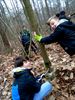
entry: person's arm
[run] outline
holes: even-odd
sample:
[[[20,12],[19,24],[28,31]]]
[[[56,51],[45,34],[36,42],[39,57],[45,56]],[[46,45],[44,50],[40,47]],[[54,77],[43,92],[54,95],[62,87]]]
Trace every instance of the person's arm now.
[[[32,79],[30,83],[29,82],[30,90],[32,90],[32,92],[36,93],[40,91],[41,83],[37,82],[37,81]]]
[[[35,77],[34,76],[29,69],[29,76],[30,74],[28,81],[28,83],[27,88],[28,86],[27,90],[30,91],[34,92],[35,93],[39,92],[41,85],[41,83],[37,82]]]
[[[61,39],[63,35],[63,29],[61,27],[57,27],[59,28],[56,28],[55,32],[53,33],[49,36],[45,37],[40,40],[40,43],[48,44],[52,43],[57,42],[60,40],[61,40]]]

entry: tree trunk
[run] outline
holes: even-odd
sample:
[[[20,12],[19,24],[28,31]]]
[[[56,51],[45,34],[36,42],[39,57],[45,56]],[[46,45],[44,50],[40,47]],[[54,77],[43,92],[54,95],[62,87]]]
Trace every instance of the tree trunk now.
[[[39,31],[38,28],[38,24],[33,11],[29,0],[23,0],[23,2],[24,2],[27,13],[29,20],[29,22],[31,26],[32,31],[36,31],[38,35]],[[51,67],[51,63],[50,62],[47,54],[45,50],[45,48],[43,44],[39,44],[41,51],[41,56],[42,56],[46,67],[49,68]]]
[[[69,14],[70,10],[69,9],[69,0],[67,0],[65,1],[66,9],[67,14]]]
[[[43,5],[43,0],[40,0],[40,4],[41,8],[40,10],[42,11],[42,15],[44,19],[43,21],[44,23],[47,19],[45,15],[46,15],[45,12],[45,7]]]
[[[4,46],[8,51],[8,49],[11,50],[11,46],[6,34],[6,29],[7,29],[4,24],[3,24],[1,20],[0,21],[0,26],[1,24],[0,29],[0,34],[2,38],[4,45]]]
[[[49,8],[47,2],[47,0],[45,0],[46,8],[47,14],[49,19],[50,15]]]
[[[38,11],[36,7],[36,4],[34,0],[32,0],[34,7],[38,20],[39,28],[42,33],[42,26],[41,19],[39,15]],[[38,7],[38,9],[39,9],[39,8]]]
[[[57,11],[60,12],[61,10],[61,5],[60,0],[55,1],[57,2]]]
[[[17,29],[16,29],[18,33],[21,31],[21,25],[18,12],[17,13],[17,9],[15,5],[13,0],[9,0],[12,2],[10,2],[12,6],[14,14],[15,15],[14,20],[16,20],[17,24],[18,31]]]

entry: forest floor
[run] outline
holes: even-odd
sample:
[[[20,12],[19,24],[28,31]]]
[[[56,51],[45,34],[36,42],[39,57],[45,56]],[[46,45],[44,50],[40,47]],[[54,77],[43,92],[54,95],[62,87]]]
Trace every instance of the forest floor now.
[[[45,99],[48,100],[75,100],[75,58],[73,57],[74,58],[69,57],[69,55],[65,53],[63,49],[57,44],[53,44],[46,46],[46,49],[50,60],[53,68],[57,70],[56,72],[57,72],[56,78],[54,78],[51,82],[53,85],[53,91],[50,95],[50,96]],[[0,55],[0,100],[11,100],[11,90],[12,80],[13,80],[11,72],[14,66],[13,63],[14,65],[13,59],[17,56],[19,55],[19,50],[14,50],[12,54],[6,55]],[[38,75],[46,71],[45,66],[44,68],[43,60],[39,53],[36,55],[33,53],[31,58],[29,59],[31,59],[35,70],[34,74],[37,74]]]

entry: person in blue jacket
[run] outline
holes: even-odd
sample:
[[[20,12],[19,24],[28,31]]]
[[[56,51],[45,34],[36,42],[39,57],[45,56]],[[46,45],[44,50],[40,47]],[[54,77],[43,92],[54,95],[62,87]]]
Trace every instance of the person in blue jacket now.
[[[60,12],[60,13],[55,15],[52,17],[48,19],[47,23],[50,27],[51,31],[52,29],[52,34],[49,35],[49,36],[42,38],[42,36],[40,35],[35,35],[37,34],[34,35],[36,40],[40,42],[40,43],[49,44],[56,42],[58,42],[65,51],[71,56],[75,54],[75,24],[72,22],[71,22],[69,18],[67,18],[64,11]]]
[[[44,97],[48,95],[48,94],[52,92],[52,84],[48,82],[43,83],[43,84],[36,80],[39,80],[35,77],[34,76],[31,71],[30,67],[31,63],[27,60],[26,60],[22,57],[20,56],[16,58],[15,61],[15,67],[12,71],[14,79],[12,86],[12,100],[43,100]]]

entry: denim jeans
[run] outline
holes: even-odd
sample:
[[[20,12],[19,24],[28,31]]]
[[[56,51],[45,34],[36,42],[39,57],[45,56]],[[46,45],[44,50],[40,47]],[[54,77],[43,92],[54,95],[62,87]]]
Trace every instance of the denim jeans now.
[[[43,100],[45,96],[46,96],[50,93],[52,92],[52,84],[48,82],[45,82],[45,83],[41,85],[41,88],[39,92],[34,95],[34,99],[32,100]]]

